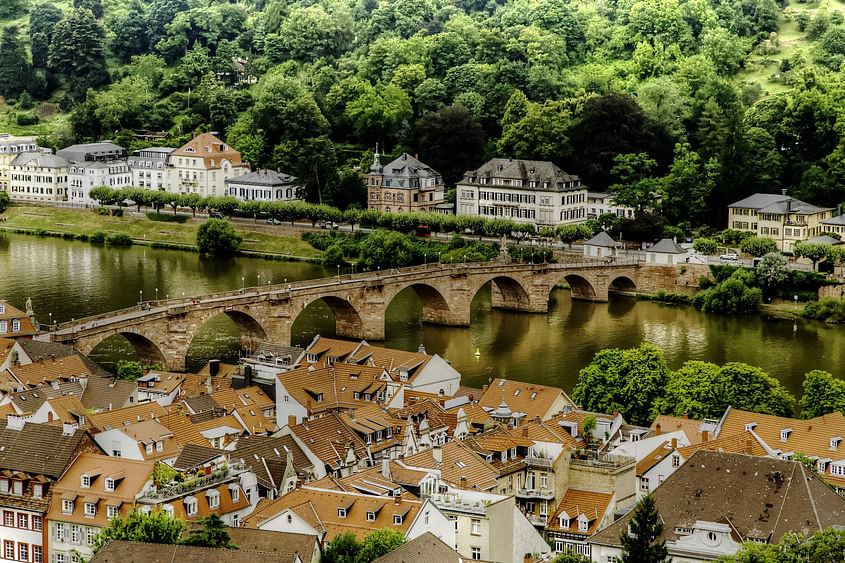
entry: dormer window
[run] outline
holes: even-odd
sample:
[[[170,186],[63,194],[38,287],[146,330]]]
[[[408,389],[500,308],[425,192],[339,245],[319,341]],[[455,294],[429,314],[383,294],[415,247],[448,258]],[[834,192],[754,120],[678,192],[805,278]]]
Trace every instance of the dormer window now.
[[[85,517],[92,518],[96,516],[97,510],[97,502],[84,502],[84,513]]]
[[[395,516],[394,514],[394,525],[398,526],[402,525],[404,519],[403,515],[396,514]]]
[[[836,450],[841,442],[842,441],[842,437],[838,436],[837,437],[831,438],[830,441],[830,449],[832,450]]]
[[[316,397],[316,402],[322,402],[323,398],[323,394],[322,393],[318,393]]]
[[[231,491],[232,501],[234,502],[238,502],[239,500],[239,488],[236,486],[230,489]]]
[[[564,511],[559,517],[559,524],[562,529],[567,529],[569,528],[571,524],[571,520],[568,514]]]
[[[347,514],[347,509],[345,508],[338,507],[337,511],[338,515],[338,518],[346,518]]]
[[[377,431],[376,434],[376,441],[382,441],[383,437],[383,435],[382,431]]]
[[[198,503],[196,497],[186,497],[185,504],[186,512],[188,516],[196,516],[198,512]]]
[[[376,518],[376,512],[374,511],[367,511],[366,516],[368,522],[375,522]]]
[[[582,514],[578,519],[578,526],[579,532],[587,532],[589,528],[589,522],[586,517]]]
[[[157,452],[162,452],[163,450],[163,441],[156,441],[155,443],[155,447]]]
[[[789,437],[792,431],[791,427],[786,429],[782,429],[780,432],[780,441],[785,442]]]
[[[756,422],[750,422],[745,425],[745,430],[746,432],[751,431],[753,431],[757,424]]]
[[[207,494],[209,509],[218,509],[220,506],[220,497],[219,492],[215,490],[210,490]]]
[[[505,450],[501,452],[501,461],[503,462],[507,461],[508,457],[508,452],[509,451]]]
[[[0,493],[8,493],[10,488],[8,479],[0,479]]]
[[[151,443],[146,443],[145,446],[145,452],[148,454],[152,454],[153,452],[153,444]]]
[[[359,400],[360,398],[360,392],[356,391],[354,393],[354,398],[355,400]]]
[[[62,514],[72,514],[74,507],[74,501],[71,499],[62,499]]]
[[[307,361],[312,363],[317,362],[317,358],[316,354],[312,354],[310,353],[306,355],[306,357]]]
[[[82,474],[81,479],[81,485],[79,485],[83,488],[89,488],[91,484],[91,478],[90,476],[86,474]]]
[[[33,498],[37,499],[41,499],[43,496],[43,485],[41,484],[35,484],[33,485],[32,494]]]
[[[364,396],[364,400],[368,402],[371,400],[371,395],[370,393],[366,393]]]
[[[512,459],[517,457],[517,449],[516,447],[512,447],[510,450],[510,456]]]
[[[105,490],[108,491],[114,491],[115,489],[115,481],[112,477],[107,477],[105,480]]]

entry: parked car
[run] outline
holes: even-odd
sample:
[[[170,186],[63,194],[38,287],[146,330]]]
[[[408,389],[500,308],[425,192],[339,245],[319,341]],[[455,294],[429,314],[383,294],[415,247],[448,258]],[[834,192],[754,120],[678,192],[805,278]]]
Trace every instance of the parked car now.
[[[325,229],[329,229],[336,230],[340,227],[337,223],[330,221],[323,221],[321,222],[320,223],[320,228]]]
[[[282,221],[278,219],[274,218],[268,218],[266,221],[267,224],[277,225],[281,225],[282,223]]]
[[[209,218],[225,219],[225,217],[222,212],[216,211],[211,211],[209,214]]]
[[[735,261],[739,259],[738,255],[735,253],[726,253],[728,254],[723,254],[719,256],[720,260],[725,261]]]

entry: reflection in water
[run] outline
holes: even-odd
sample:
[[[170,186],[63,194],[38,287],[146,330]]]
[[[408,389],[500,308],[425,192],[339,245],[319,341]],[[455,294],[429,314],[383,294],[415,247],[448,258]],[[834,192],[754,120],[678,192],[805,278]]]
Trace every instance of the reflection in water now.
[[[493,377],[505,377],[559,386],[571,391],[579,372],[601,348],[628,348],[647,341],[662,347],[671,366],[676,367],[690,358],[720,363],[742,361],[759,366],[784,382],[794,394],[800,394],[803,374],[812,369],[823,369],[839,375],[845,341],[843,328],[810,321],[755,317],[707,316],[689,307],[675,307],[613,295],[609,304],[572,301],[568,290],[553,290],[548,315],[491,310],[489,286],[477,294],[471,306],[472,327],[445,327],[421,323],[421,302],[410,287],[396,297],[387,311],[385,346],[414,351],[422,343],[429,353],[439,353],[464,375],[464,384],[479,387]],[[145,299],[154,298],[157,287],[160,296],[195,295],[271,282],[291,281],[332,275],[317,265],[248,259],[200,260],[196,254],[139,247],[123,248],[100,247],[79,242],[0,234],[0,296],[21,307],[29,295],[43,323],[51,312],[57,321],[135,305],[142,291]],[[195,370],[212,357],[236,361],[240,342],[237,326],[225,315],[218,315],[201,329],[189,348],[188,367]],[[329,308],[319,300],[302,311],[293,328],[293,344],[306,346],[316,334],[334,336],[334,319]],[[119,358],[134,358],[134,351],[122,337],[113,337],[100,344],[91,356],[111,369]]]

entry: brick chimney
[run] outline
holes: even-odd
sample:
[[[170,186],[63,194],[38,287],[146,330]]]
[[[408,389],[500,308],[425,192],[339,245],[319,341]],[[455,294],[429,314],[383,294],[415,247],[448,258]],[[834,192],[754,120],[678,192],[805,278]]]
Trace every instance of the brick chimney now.
[[[672,450],[673,450],[677,449],[677,438],[672,438],[671,441],[671,446]]]
[[[527,425],[524,425],[522,431],[522,435],[527,438],[528,436],[528,429]]]
[[[433,457],[434,461],[438,463],[442,463],[442,451],[441,446],[437,445],[433,447],[432,452]]]
[[[657,436],[661,435],[661,426],[659,422],[655,427],[655,435]]]
[[[701,430],[702,442],[706,442],[709,441],[710,437],[709,436],[709,431],[705,430],[703,430],[702,432]]]

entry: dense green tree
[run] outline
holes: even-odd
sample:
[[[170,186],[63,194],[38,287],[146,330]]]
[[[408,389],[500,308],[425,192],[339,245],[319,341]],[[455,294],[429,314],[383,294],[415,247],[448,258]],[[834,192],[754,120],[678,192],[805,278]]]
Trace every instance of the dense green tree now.
[[[796,257],[805,257],[812,261],[814,271],[818,262],[823,260],[827,257],[829,245],[809,243],[810,242],[797,242],[793,248],[793,252]]]
[[[654,205],[659,188],[657,179],[651,175],[657,163],[645,153],[618,154],[614,159],[615,166],[610,171],[618,181],[609,187],[608,191],[613,194],[615,203],[634,208],[637,214]]]
[[[810,563],[826,563],[841,560],[845,549],[845,531],[832,527],[817,532],[809,538],[793,533],[783,536],[777,544],[762,545],[749,542],[743,543],[741,548],[735,555],[723,557],[724,563],[791,563],[799,561]]]
[[[695,225],[703,224],[706,220],[709,199],[718,181],[719,163],[713,158],[705,162],[698,153],[692,150],[688,143],[675,145],[675,155],[668,174],[659,180],[659,191],[662,197],[660,206],[662,214],[670,224],[686,220]]]
[[[657,509],[656,502],[653,496],[647,495],[637,503],[627,528],[622,533],[620,538],[622,549],[621,563],[669,563],[668,551],[664,541],[658,541],[659,536],[663,533],[664,526]]]
[[[580,371],[578,382],[573,393],[573,399],[586,410],[609,413],[617,410],[622,413],[628,422],[634,424],[649,424],[651,419],[652,403],[661,396],[668,377],[669,369],[660,349],[650,344],[644,344],[638,348],[626,350],[608,349],[598,352],[592,362]]]
[[[140,4],[135,0],[129,6],[127,11],[118,13],[108,21],[108,27],[113,33],[109,41],[110,50],[118,59],[125,63],[129,62],[133,56],[145,54],[148,48],[147,19]]]
[[[102,85],[107,79],[103,42],[104,32],[89,10],[78,8],[73,10],[62,20],[55,25],[53,39],[50,45],[48,65],[67,81],[69,93],[74,99],[81,100],[88,88]]]
[[[185,529],[184,521],[175,518],[163,510],[156,510],[146,513],[133,509],[125,518],[119,515],[109,520],[108,526],[104,528],[95,537],[93,550],[96,554],[111,540],[168,544],[175,544],[180,543],[180,539]]]
[[[197,229],[196,241],[197,247],[201,255],[207,257],[217,257],[233,255],[237,252],[239,246],[242,241],[242,236],[236,232],[232,224],[227,221],[220,219],[208,219]]]
[[[80,8],[85,9],[91,11],[95,18],[100,19],[103,17],[104,13],[102,2],[101,0],[73,0],[73,8],[76,9]]]
[[[28,0],[4,0],[0,5],[0,20],[10,18],[18,17],[28,6]]]
[[[748,314],[758,313],[762,304],[762,289],[753,286],[741,270],[737,270],[730,277],[695,295],[693,299],[693,304],[705,312],[717,313]]]
[[[373,144],[378,141],[395,143],[409,126],[409,122],[413,115],[409,97],[405,92],[393,84],[373,86],[365,83],[362,94],[347,105],[346,112],[354,127],[360,140],[366,144]]]
[[[806,374],[803,384],[803,394],[800,400],[801,418],[808,419],[836,412],[845,412],[845,381],[834,376],[828,372],[819,370],[812,370]]]
[[[782,254],[775,252],[771,252],[764,255],[756,268],[756,277],[760,285],[769,292],[773,291],[789,280],[789,272],[788,261]]]
[[[5,191],[0,191],[0,213],[4,212],[8,206],[10,202],[10,197],[7,191],[3,190]]]
[[[278,32],[282,45],[288,54],[294,59],[312,61],[324,56],[337,56],[348,46],[352,39],[351,23],[340,14],[329,14],[319,5],[295,8],[282,23]]]
[[[510,123],[504,128],[498,147],[501,154],[509,157],[558,161],[572,153],[569,136],[573,121],[571,113],[563,103],[554,101],[547,101],[542,104],[529,102],[524,116],[515,123]],[[506,109],[505,122],[509,117]],[[509,104],[514,101],[512,96]]]
[[[400,546],[406,542],[404,533],[398,530],[387,528],[374,530],[366,534],[361,543],[361,547],[357,557],[358,563],[369,563],[385,555]]]
[[[712,238],[702,237],[694,239],[693,247],[696,252],[706,255],[715,255],[718,251],[718,242]]]
[[[327,136],[320,136],[300,140],[288,140],[278,144],[273,151],[273,161],[275,166],[288,171],[297,177],[297,182],[301,188],[300,196],[313,203],[323,203],[323,198],[326,193],[332,190],[332,185],[338,182],[337,157],[335,146]]]
[[[147,22],[147,29],[149,45],[154,47],[165,35],[165,26],[173,21],[177,14],[188,11],[190,7],[187,0],[152,0],[148,3]]]
[[[0,39],[0,96],[16,98],[27,88],[30,75],[30,70],[25,46],[21,40],[17,27],[13,26],[4,27]]]
[[[120,360],[118,363],[117,371],[116,375],[118,380],[127,381],[136,381],[143,376],[143,368],[140,362]]]
[[[207,516],[200,516],[197,520],[200,526],[193,529],[188,536],[183,539],[181,543],[187,545],[220,549],[237,549],[237,546],[231,543],[227,525],[216,512],[212,512]]]
[[[482,163],[484,152],[485,137],[479,121],[463,106],[454,105],[427,114],[416,123],[414,132],[415,144],[425,162],[441,173],[446,185],[453,185],[462,178],[464,172],[475,168]]]
[[[740,247],[741,251],[756,257],[761,257],[769,253],[778,251],[776,243],[773,239],[761,237],[749,237],[742,240]]]

